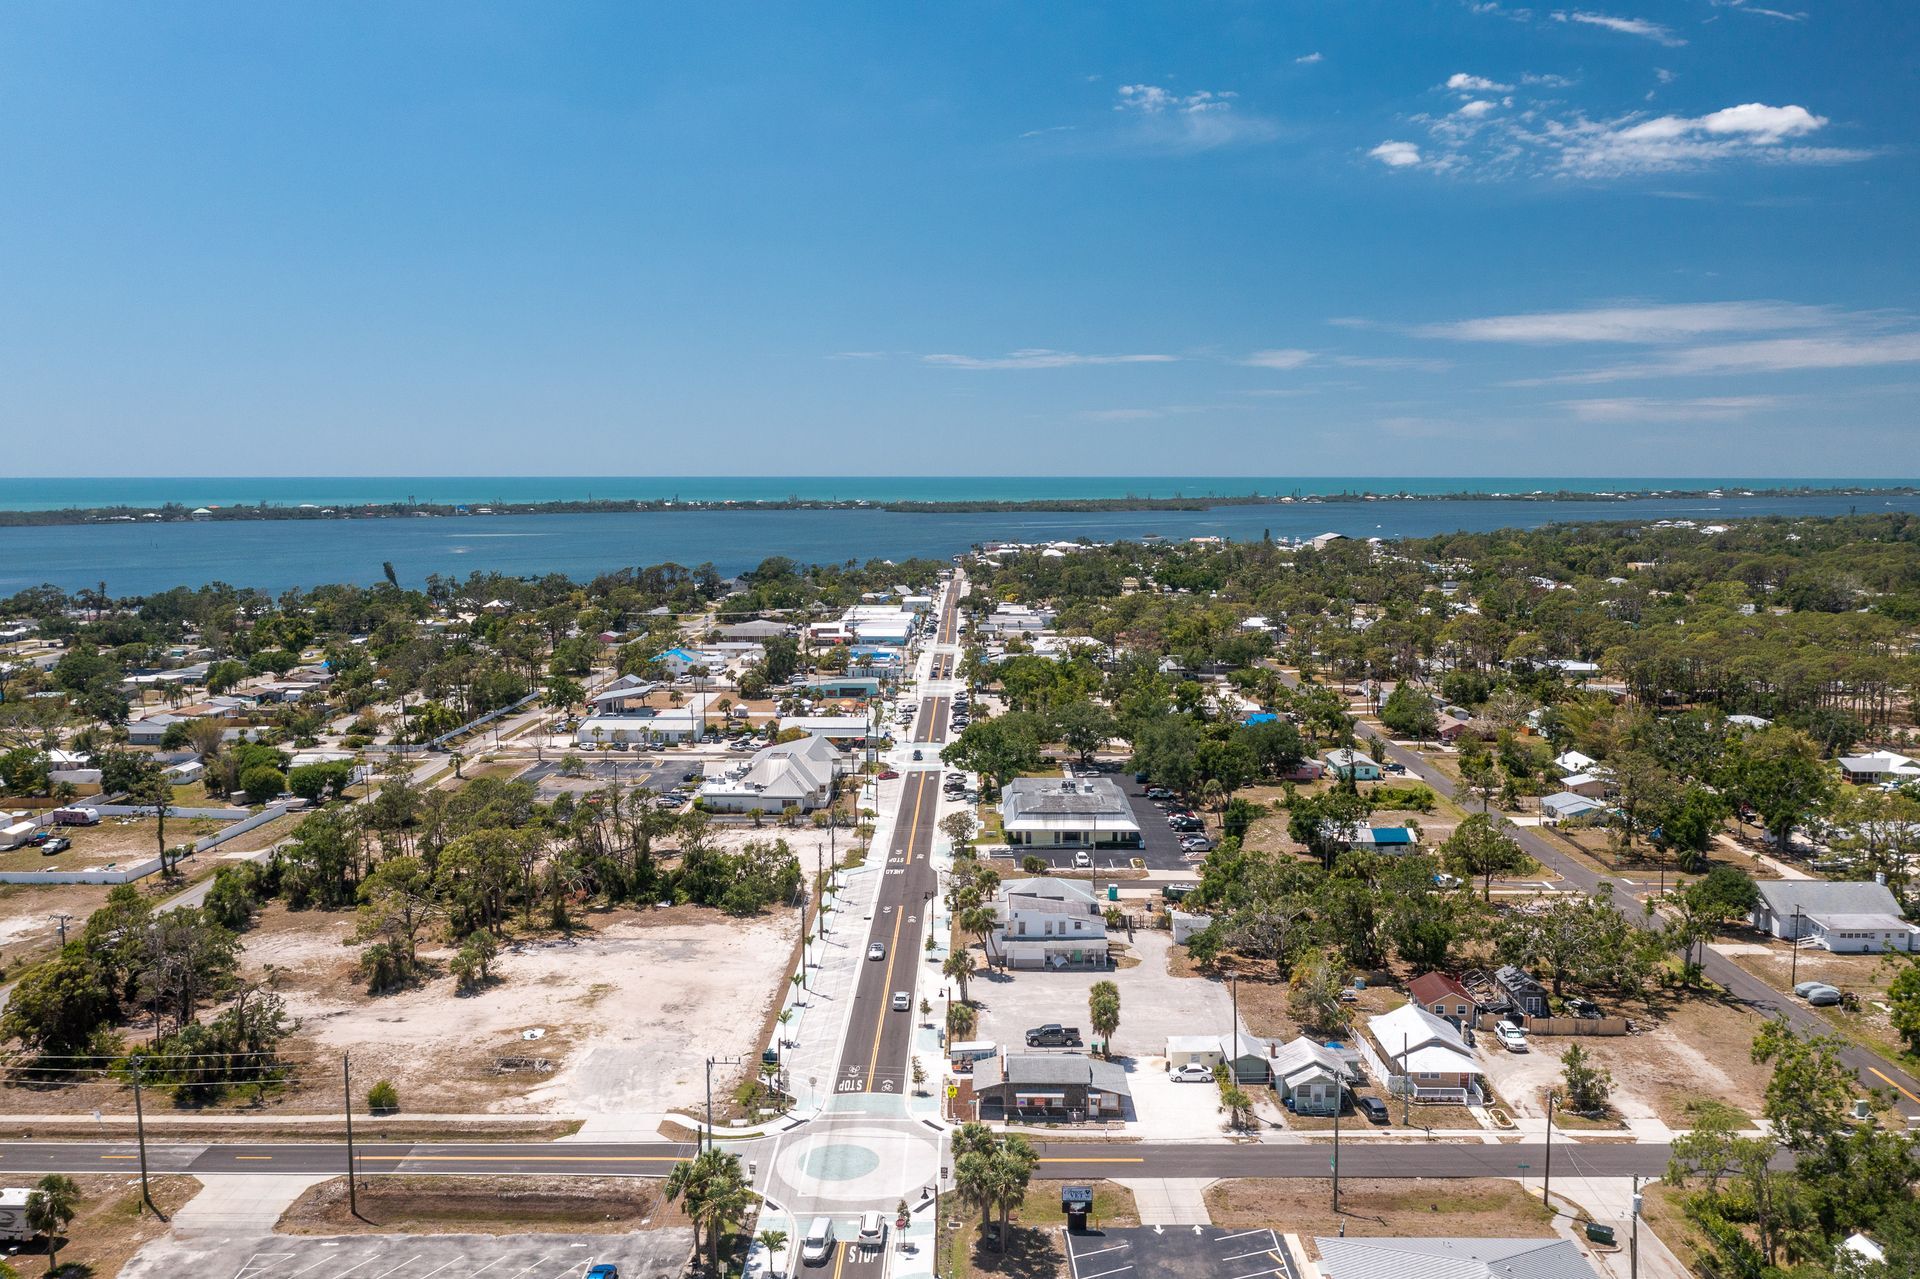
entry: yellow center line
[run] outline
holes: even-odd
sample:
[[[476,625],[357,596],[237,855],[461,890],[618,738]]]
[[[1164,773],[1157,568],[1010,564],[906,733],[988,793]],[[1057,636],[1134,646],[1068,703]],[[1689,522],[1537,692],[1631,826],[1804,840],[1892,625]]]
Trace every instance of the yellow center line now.
[[[135,1155],[127,1154],[101,1154],[99,1158],[105,1160],[131,1160],[137,1157]]]
[[[273,1156],[267,1155],[237,1155],[232,1158],[242,1161],[269,1161],[273,1159]]]
[[[1916,1103],[1920,1103],[1920,1098],[1877,1068],[1869,1066],[1868,1071]]]
[[[872,1091],[885,1018],[889,1012],[895,971],[899,958],[899,938],[907,904],[903,896],[895,905],[895,924],[889,950],[885,984],[877,1013],[865,1090]],[[913,814],[907,833],[909,866],[913,856],[913,844],[917,831],[925,789],[926,772],[922,771],[917,776],[916,795]]]

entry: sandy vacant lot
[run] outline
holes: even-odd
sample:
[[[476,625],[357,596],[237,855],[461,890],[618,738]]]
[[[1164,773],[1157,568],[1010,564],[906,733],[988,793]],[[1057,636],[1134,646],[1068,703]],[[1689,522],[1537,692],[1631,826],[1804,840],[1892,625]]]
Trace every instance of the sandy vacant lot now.
[[[356,1081],[392,1080],[407,1111],[475,1111],[580,1114],[651,1113],[694,1104],[704,1096],[704,1055],[753,1055],[798,935],[793,913],[741,920],[694,908],[596,914],[574,938],[505,946],[494,968],[499,979],[480,993],[458,995],[451,977],[436,975],[417,988],[375,998],[366,995],[353,974],[359,948],[350,945],[352,915],[309,912],[291,916],[276,906],[247,937],[247,975],[267,978],[302,1022],[300,1037],[320,1057],[352,1053]],[[443,969],[445,951],[422,954]]]

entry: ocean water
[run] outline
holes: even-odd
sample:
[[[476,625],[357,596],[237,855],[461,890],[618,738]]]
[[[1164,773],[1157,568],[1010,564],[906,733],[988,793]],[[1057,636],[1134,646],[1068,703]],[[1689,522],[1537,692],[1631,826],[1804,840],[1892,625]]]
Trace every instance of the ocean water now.
[[[351,506],[411,502],[450,505],[587,500],[672,500],[745,503],[794,499],[848,501],[1026,501],[1055,498],[1312,495],[1358,492],[1431,494],[1468,493],[1701,491],[1715,487],[1786,488],[1809,484],[1840,487],[1892,487],[1915,481],[1843,479],[1552,477],[1005,477],[811,477],[440,477],[89,477],[0,478],[0,510],[46,510],[123,506],[155,508],[171,502],[186,506],[279,505]]]
[[[1331,530],[1352,537],[1407,537],[1573,521],[1684,518],[1704,523],[1764,515],[1830,515],[1887,510],[1920,513],[1920,494],[1870,498],[1826,495],[1770,498],[1649,498],[1607,503],[1507,500],[1228,505],[1197,511],[904,514],[875,509],[662,511],[556,515],[148,524],[91,524],[0,528],[0,597],[45,582],[71,591],[104,581],[112,594],[129,595],[218,580],[275,592],[331,582],[374,583],[390,560],[402,584],[418,586],[429,573],[463,577],[476,570],[528,576],[556,571],[579,579],[615,569],[670,561],[690,566],[709,562],[726,575],[742,571],[775,554],[806,562],[952,556],[989,541],[1103,540],[1216,536],[1237,540],[1308,537]]]

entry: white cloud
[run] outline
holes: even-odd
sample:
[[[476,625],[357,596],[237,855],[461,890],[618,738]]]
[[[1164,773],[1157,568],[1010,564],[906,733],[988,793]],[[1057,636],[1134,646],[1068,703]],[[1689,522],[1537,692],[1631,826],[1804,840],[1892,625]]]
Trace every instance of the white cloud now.
[[[1579,119],[1550,127],[1546,141],[1559,150],[1559,168],[1564,174],[1581,177],[1607,177],[1695,168],[1721,160],[1745,158],[1774,163],[1838,163],[1866,158],[1872,153],[1846,148],[1779,145],[1791,139],[1804,137],[1826,127],[1828,120],[1797,105],[1775,106],[1748,102],[1695,117],[1668,116],[1600,122]]]
[[[1145,145],[1178,150],[1203,150],[1229,145],[1269,140],[1278,132],[1272,122],[1260,116],[1235,110],[1233,91],[1199,91],[1183,94],[1156,85],[1128,84],[1119,87],[1113,110],[1131,119],[1134,139]]]
[[[1776,405],[1781,401],[1775,396],[1736,396],[1663,399],[1650,397],[1599,398],[1564,401],[1560,405],[1581,421],[1601,423],[1709,421],[1741,418]]]
[[[1553,15],[1557,21],[1584,24],[1647,39],[1666,46],[1675,47],[1686,44],[1686,40],[1677,36],[1667,26],[1644,19],[1621,17],[1585,11],[1557,12]]]
[[[1256,351],[1241,361],[1245,365],[1269,369],[1286,370],[1300,367],[1314,360],[1314,353],[1305,349],[1287,348]]]
[[[1422,335],[1456,340],[1532,344],[1607,343],[1652,344],[1682,342],[1713,334],[1750,333],[1828,327],[1840,318],[1826,308],[1769,301],[1625,305],[1487,317],[1423,326],[1416,331]]]
[[[1442,372],[1452,369],[1453,363],[1447,359],[1420,357],[1335,355],[1330,358],[1332,363],[1345,367],[1397,371],[1430,372]]]
[[[1320,63],[1324,60],[1324,56],[1319,50],[1295,58],[1294,63],[1302,65],[1308,65]]]
[[[1372,148],[1367,154],[1391,168],[1400,168],[1420,165],[1422,159],[1421,152],[1416,144],[1404,141],[1385,141]]]
[[[1508,91],[1513,86],[1496,82],[1488,78],[1467,73],[1459,72],[1450,76],[1445,86],[1449,90],[1465,93],[1495,93]]]
[[[1457,110],[1455,114],[1470,120],[1482,118],[1498,109],[1499,103],[1486,99],[1475,99],[1462,104]]]
[[[998,357],[980,357],[948,353],[923,354],[921,361],[930,365],[971,370],[1018,370],[1049,369],[1084,366],[1162,363],[1176,362],[1179,357],[1168,354],[1085,354],[1041,348],[1023,348]]]
[[[1802,22],[1809,16],[1804,12],[1788,12],[1770,8],[1748,5],[1745,0],[1714,0],[1715,6],[1732,8],[1739,12],[1790,22]]]
[[[1835,336],[1807,335],[1685,347],[1666,352],[1649,361],[1536,380],[1533,384],[1589,384],[1643,378],[1791,372],[1867,368],[1920,362],[1920,331],[1870,336],[1848,334]]]

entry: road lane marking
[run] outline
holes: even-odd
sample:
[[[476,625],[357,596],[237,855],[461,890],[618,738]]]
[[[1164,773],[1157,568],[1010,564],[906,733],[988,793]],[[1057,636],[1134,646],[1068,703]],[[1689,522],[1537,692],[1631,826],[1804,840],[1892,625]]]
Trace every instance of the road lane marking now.
[[[270,1161],[275,1157],[268,1155],[236,1155],[232,1157],[237,1161]]]
[[[1118,1245],[1075,1253],[1077,1258],[1086,1258],[1101,1255],[1105,1253],[1123,1250],[1130,1247],[1130,1244],[1123,1243]]]
[[[102,1154],[97,1157],[104,1160],[131,1160],[136,1158],[136,1155],[128,1154]]]
[[[1916,1103],[1920,1103],[1920,1098],[1877,1068],[1869,1066],[1867,1070]]]
[[[1038,1163],[1100,1164],[1145,1163],[1144,1157],[1089,1157],[1085,1158],[1063,1157],[1042,1157],[1037,1160]]]
[[[866,1091],[872,1091],[885,1020],[890,1010],[894,976],[899,958],[899,937],[904,918],[904,911],[895,912],[895,925],[889,949],[885,987],[881,993],[882,999],[876,1018],[872,1047],[866,1075]],[[923,772],[917,787],[913,816],[908,831],[909,863],[911,859],[912,843],[917,834],[927,774]],[[911,1005],[907,1011],[910,1018],[914,1014]]]

